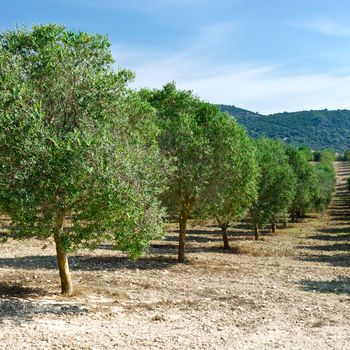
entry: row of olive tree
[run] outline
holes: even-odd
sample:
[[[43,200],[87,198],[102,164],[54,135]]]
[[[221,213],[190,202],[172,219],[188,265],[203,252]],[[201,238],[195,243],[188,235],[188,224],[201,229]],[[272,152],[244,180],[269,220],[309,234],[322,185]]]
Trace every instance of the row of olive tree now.
[[[175,171],[170,175],[168,188],[161,197],[169,216],[178,218],[179,228],[179,242],[178,261],[185,262],[185,241],[187,222],[189,218],[214,218],[222,229],[224,248],[229,248],[227,229],[229,224],[245,217],[248,212],[257,240],[259,229],[270,223],[274,232],[277,220],[286,222],[289,215],[293,218],[303,217],[307,211],[323,209],[328,202],[320,196],[325,193],[323,189],[330,174],[321,171],[329,160],[328,151],[321,152],[323,166],[314,166],[308,161],[313,158],[311,151],[305,147],[298,149],[278,141],[266,139],[250,140],[245,132],[229,115],[222,113],[215,107],[199,100],[189,91],[177,90],[175,84],[171,83],[160,90],[142,90],[139,94],[156,108],[160,130],[159,144],[162,154],[170,161],[174,161]],[[330,195],[335,187],[330,181]],[[332,169],[330,175],[335,175]]]
[[[329,162],[324,160],[317,169],[308,162],[307,150],[297,150],[280,142],[264,139],[252,141],[244,129],[231,117],[209,103],[205,103],[188,91],[177,90],[174,83],[165,85],[163,89],[134,91],[126,86],[134,76],[126,70],[115,72],[112,67],[113,61],[108,40],[104,36],[69,31],[58,25],[38,25],[29,30],[23,29],[3,33],[0,37],[0,207],[11,219],[11,238],[31,237],[44,238],[53,237],[56,248],[62,293],[72,294],[73,286],[69,270],[67,254],[81,247],[94,248],[104,241],[111,241],[116,248],[127,252],[133,257],[139,256],[153,238],[162,237],[164,213],[177,219],[179,224],[179,243],[178,260],[184,263],[186,230],[188,218],[215,218],[222,231],[224,246],[228,248],[227,228],[232,223],[248,215],[252,223],[257,239],[259,229],[270,222],[273,228],[278,220],[286,221],[287,215],[300,216],[313,207],[321,209],[328,203],[321,188],[331,172]]]
[[[254,155],[254,147],[245,130],[228,114],[220,112],[217,107],[201,101],[190,92],[177,90],[175,84],[166,84],[162,90],[142,90],[139,94],[156,108],[160,130],[159,143],[162,154],[175,165],[175,171],[169,176],[169,187],[161,197],[169,215],[178,217],[179,227],[179,241],[178,262],[185,262],[185,239],[187,222],[189,217],[208,217],[215,218],[222,229],[225,246],[228,247],[228,240],[226,231],[229,223],[242,217],[250,206],[256,194],[256,182],[257,168]]]
[[[276,221],[282,221],[285,226],[289,216],[293,221],[297,218],[305,217],[306,213],[312,211],[321,211],[327,208],[330,204],[335,187],[335,174],[332,162],[334,159],[333,152],[326,150],[320,152],[320,161],[316,163],[310,163],[310,153],[303,148],[298,149],[290,145],[286,146],[280,142],[266,139],[261,139],[256,141],[256,151],[260,174],[258,185],[258,196],[254,204],[250,210],[250,216],[253,226],[255,234],[255,238],[258,239],[258,229],[271,222],[271,230],[275,233]]]
[[[222,227],[224,238],[229,222],[240,218],[246,212],[255,196],[257,169],[254,156],[254,148],[244,129],[226,114],[220,113],[216,107],[201,101],[189,91],[177,91],[174,84],[169,84],[159,91],[142,91],[138,94],[126,87],[132,76],[130,72],[122,70],[117,73],[112,69],[113,61],[108,40],[103,36],[72,32],[59,25],[39,25],[32,28],[6,32],[0,36],[0,165],[0,201],[2,210],[11,218],[11,237],[20,239],[30,237],[45,238],[52,237],[55,241],[62,293],[72,295],[73,289],[67,254],[81,247],[94,248],[101,242],[107,240],[114,242],[116,248],[126,251],[132,256],[138,256],[153,238],[160,237],[163,230],[163,205],[168,213],[178,217],[180,226],[179,245],[179,261],[184,262],[185,232],[189,215],[214,216]]]
[[[256,140],[256,157],[259,169],[260,175],[258,179],[258,195],[250,209],[249,215],[254,231],[256,241],[258,238],[258,230],[270,222],[274,231],[276,222],[281,217],[285,220],[295,195],[296,176],[291,166],[289,165],[285,145],[281,142],[263,138]]]

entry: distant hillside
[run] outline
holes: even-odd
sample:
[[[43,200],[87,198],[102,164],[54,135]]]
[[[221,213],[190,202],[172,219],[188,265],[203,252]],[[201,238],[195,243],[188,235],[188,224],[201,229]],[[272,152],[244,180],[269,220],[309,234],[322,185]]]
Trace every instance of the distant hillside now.
[[[240,123],[245,126],[252,137],[267,136],[271,138],[283,140],[286,142],[299,146],[304,145],[310,146],[313,150],[320,150],[326,148],[331,148],[341,152],[350,148],[350,110],[327,110],[292,112],[287,112],[268,115],[263,115],[229,105],[219,105],[220,109],[227,112],[234,117]]]

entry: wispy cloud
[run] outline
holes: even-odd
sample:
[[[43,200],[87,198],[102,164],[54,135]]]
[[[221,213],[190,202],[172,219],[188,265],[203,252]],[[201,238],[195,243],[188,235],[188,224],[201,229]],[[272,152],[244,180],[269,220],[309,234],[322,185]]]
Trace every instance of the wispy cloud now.
[[[336,71],[325,74],[311,74],[283,73],[283,64],[275,65],[255,62],[243,63],[238,62],[220,66],[213,64],[211,59],[200,55],[204,46],[198,45],[198,47],[181,50],[172,54],[163,55],[145,50],[123,47],[113,47],[117,57],[119,52],[123,53],[123,57],[119,55],[118,63],[122,66],[134,70],[136,74],[136,79],[133,86],[137,88],[144,87],[159,88],[169,81],[176,81],[178,88],[191,90],[203,99],[213,103],[233,104],[245,108],[267,114],[277,112],[327,108],[332,109],[350,108],[350,101],[348,93],[350,89],[350,76],[349,71]]]
[[[333,37],[346,38],[350,38],[350,26],[342,24],[330,18],[323,17],[321,18],[315,18],[300,22],[295,23],[296,27],[307,29],[314,32],[324,35]]]
[[[205,72],[210,75],[213,68],[213,59],[215,62],[216,49],[222,45],[232,34],[239,24],[229,20],[228,22],[223,22],[208,24],[197,29],[196,33],[189,37],[186,43],[176,49],[171,44],[167,47],[160,48],[150,47],[136,47],[120,43],[114,43],[112,46],[113,53],[118,65],[137,71],[138,80],[151,82],[158,81],[157,77],[163,77],[160,81],[178,80],[175,78],[193,77],[200,77]],[[151,79],[143,79],[142,77],[148,78],[151,74]],[[219,69],[216,66],[215,70]]]
[[[288,71],[282,62],[277,63],[265,62],[256,58],[249,61],[235,61],[233,57],[228,60],[223,60],[222,53],[217,54],[216,48],[221,49],[239,28],[240,22],[221,22],[209,24],[197,29],[196,33],[188,38],[187,42],[176,49],[170,46],[156,49],[149,47],[136,47],[116,43],[112,46],[114,54],[119,65],[135,71],[136,77],[133,87],[138,88],[142,87],[159,88],[169,81],[176,81],[179,88],[192,90],[203,99],[213,103],[233,104],[241,107],[268,114],[276,112],[308,109],[341,108],[350,108],[350,100],[347,92],[350,91],[350,74],[348,69],[344,71],[339,70],[325,73],[301,73],[296,70]],[[323,33],[325,35],[350,36],[350,28],[344,27],[331,22],[320,21],[308,22],[308,29]]]
[[[234,104],[241,107],[267,114],[277,112],[327,108],[331,109],[350,108],[350,103],[348,93],[350,90],[350,75],[346,76],[338,76],[335,74],[323,74],[287,75],[281,74],[280,70],[271,66],[257,66],[252,68],[238,67],[233,67],[225,73],[219,74],[213,77],[205,77],[202,79],[193,79],[192,81],[180,82],[179,86],[187,89],[191,88],[201,97],[215,103]]]

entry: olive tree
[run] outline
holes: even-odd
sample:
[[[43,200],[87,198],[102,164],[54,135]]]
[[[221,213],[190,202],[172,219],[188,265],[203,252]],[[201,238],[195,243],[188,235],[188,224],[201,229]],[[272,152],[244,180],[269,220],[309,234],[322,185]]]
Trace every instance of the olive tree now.
[[[328,162],[332,162],[336,160],[337,156],[336,152],[332,149],[327,149],[324,149],[321,151],[314,152],[314,161],[317,162],[325,161]]]
[[[320,152],[320,161],[314,164],[315,181],[314,190],[312,196],[312,209],[319,212],[325,210],[330,204],[332,200],[333,194],[335,192],[336,178],[335,169],[334,171],[333,162],[335,161],[336,155],[334,151],[330,149],[327,149]],[[346,157],[346,151],[343,156]]]
[[[345,151],[343,155],[343,160],[346,161],[350,161],[350,151],[349,149]]]
[[[73,286],[68,263],[68,253],[82,247],[94,248],[102,241],[109,240],[114,242],[116,248],[129,252],[131,256],[137,257],[147,245],[150,239],[162,233],[162,210],[157,199],[164,186],[161,173],[167,167],[159,152],[156,139],[158,130],[155,125],[153,108],[142,100],[137,94],[127,88],[127,84],[134,76],[126,70],[115,72],[112,68],[113,61],[108,40],[104,36],[66,30],[62,25],[37,25],[30,29],[21,29],[5,32],[0,36],[0,206],[11,217],[10,237],[20,239],[28,237],[48,238],[53,237],[55,241],[62,293],[72,294]]]
[[[335,172],[332,163],[319,162],[321,163],[316,163],[314,168],[316,184],[315,189],[312,195],[312,209],[316,211],[316,212],[320,212],[328,208],[332,200],[333,194],[335,192],[336,178]]]
[[[314,159],[314,155],[310,147],[306,146],[303,146],[298,148],[298,151],[303,158],[307,161],[313,161]]]
[[[332,149],[325,149],[320,152],[320,157],[319,161],[322,162],[328,162],[330,163],[336,160],[336,152]]]
[[[295,190],[292,202],[290,209],[290,214],[293,220],[298,217],[303,217],[306,213],[311,207],[314,194],[316,190],[317,184],[314,166],[306,159],[302,153],[292,146],[288,146],[286,151],[288,158],[288,162],[292,168],[296,178]]]
[[[259,229],[268,223],[273,222],[275,217],[279,215],[283,215],[288,211],[292,201],[294,193],[296,179],[293,171],[288,162],[288,158],[286,154],[285,147],[281,142],[263,138],[256,140],[256,159],[259,167],[258,190],[257,197],[249,211],[251,223],[252,223],[256,240],[258,239]]]
[[[256,196],[256,183],[258,170],[255,159],[255,149],[252,142],[243,128],[235,122],[231,116],[222,113],[216,117],[220,124],[220,134],[214,134],[211,138],[214,145],[213,152],[213,156],[215,160],[215,164],[213,168],[213,173],[215,181],[211,181],[211,185],[207,190],[208,199],[204,205],[203,211],[207,218],[215,218],[221,229],[223,239],[224,249],[229,249],[229,244],[227,230],[230,224],[244,217]]]
[[[243,180],[239,178],[242,167],[246,164],[253,168],[245,157],[246,152],[245,147],[250,148],[245,132],[238,126],[234,120],[227,115],[220,112],[217,107],[203,102],[193,95],[191,91],[177,90],[174,82],[164,86],[162,90],[143,90],[139,93],[156,108],[161,131],[158,139],[161,151],[169,160],[173,160],[173,164],[176,169],[169,179],[169,188],[162,197],[163,202],[167,209],[169,215],[178,217],[179,226],[179,241],[178,262],[185,262],[185,239],[187,223],[190,216],[201,216],[204,209],[210,201],[215,200],[219,209],[220,198],[224,201],[223,188],[220,196],[216,196],[222,185],[234,195],[237,193],[235,188],[230,188],[224,180],[225,176],[231,177],[231,185],[240,187],[244,196],[253,186],[253,180],[249,177]],[[232,200],[243,205],[244,201],[250,202],[248,198],[242,199],[232,198]],[[224,218],[219,210],[212,215]],[[234,173],[238,178],[235,184],[232,179]],[[230,215],[235,211],[233,203]],[[237,209],[237,216],[241,209]],[[232,171],[232,175],[227,172]]]

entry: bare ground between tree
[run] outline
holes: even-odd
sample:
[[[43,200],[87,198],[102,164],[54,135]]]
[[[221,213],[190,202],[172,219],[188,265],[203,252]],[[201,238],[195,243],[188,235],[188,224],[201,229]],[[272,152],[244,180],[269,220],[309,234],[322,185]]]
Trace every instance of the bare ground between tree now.
[[[337,189],[332,206],[326,213],[311,216],[303,221],[291,224],[288,229],[279,229],[275,235],[264,233],[262,241],[255,242],[247,226],[242,224],[230,229],[231,249],[224,252],[218,229],[214,226],[193,225],[188,235],[187,256],[189,261],[183,265],[176,264],[177,234],[175,227],[169,226],[167,237],[162,241],[154,242],[148,255],[136,262],[130,261],[123,254],[113,251],[108,244],[93,252],[83,251],[69,259],[77,291],[73,298],[63,298],[58,294],[59,282],[54,253],[54,247],[51,242],[32,240],[19,242],[10,241],[0,246],[0,349],[270,349],[350,349],[350,198],[345,182],[350,173],[349,164],[337,162],[336,166],[338,177]]]

